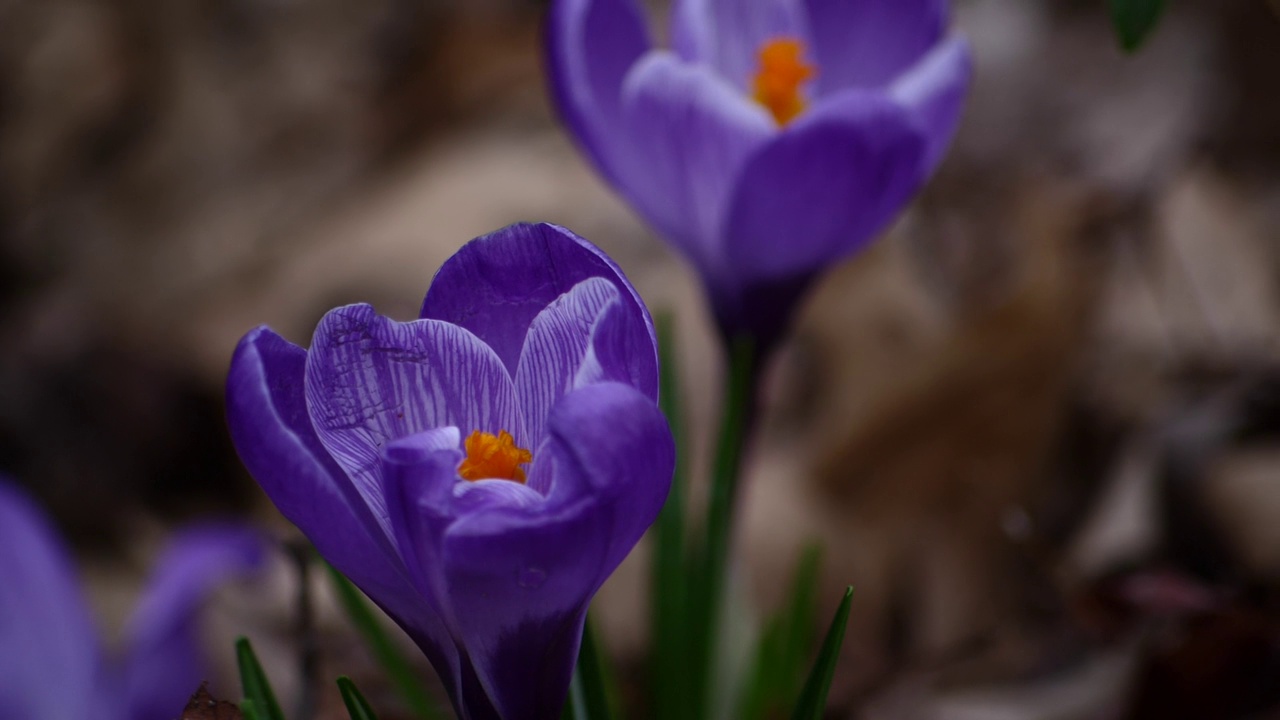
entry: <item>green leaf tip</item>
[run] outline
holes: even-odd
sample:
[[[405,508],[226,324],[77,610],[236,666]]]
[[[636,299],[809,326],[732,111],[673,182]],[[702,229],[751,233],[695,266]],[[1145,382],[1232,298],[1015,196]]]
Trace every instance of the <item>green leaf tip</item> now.
[[[823,641],[818,657],[810,673],[792,716],[792,720],[820,720],[826,705],[827,698],[843,642],[851,605],[853,590],[852,586],[847,586],[841,602]]]
[[[377,716],[370,705],[352,681],[346,676],[340,676],[336,681],[349,717],[353,720],[377,720]]]
[[[1121,47],[1126,53],[1133,53],[1143,44],[1157,24],[1165,8],[1165,0],[1109,0],[1111,20]]]
[[[240,675],[244,700],[241,704],[242,710],[247,716],[251,714],[257,720],[286,720],[274,693],[248,638],[241,635],[235,643],[238,668]]]

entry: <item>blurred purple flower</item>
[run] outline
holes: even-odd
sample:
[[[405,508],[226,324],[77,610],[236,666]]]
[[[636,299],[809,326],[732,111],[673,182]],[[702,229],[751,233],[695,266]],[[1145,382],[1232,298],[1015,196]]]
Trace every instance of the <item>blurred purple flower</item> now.
[[[227,389],[231,433],[247,467],[284,515],[305,532],[326,559],[358,585],[412,636],[437,669],[462,720],[548,720],[557,717],[565,698],[589,601],[655,518],[667,495],[674,464],[673,440],[656,403],[657,359],[652,319],[633,288],[607,255],[566,230],[552,225],[515,225],[470,242],[439,269],[416,321],[401,324],[378,315],[367,304],[337,308],[322,318],[308,351],[291,344],[263,326],[245,335],[232,362]]]
[[[80,591],[69,556],[43,515],[17,487],[0,480],[0,631],[0,718],[31,720],[70,720],[78,717],[99,720],[168,720],[178,715],[206,675],[194,616],[205,596],[224,579],[260,568],[264,553],[263,540],[247,526],[196,526],[178,534],[164,553],[126,629],[126,648],[122,656],[109,656],[104,650]]]
[[[784,331],[796,302],[818,272],[865,245],[890,222],[937,166],[956,128],[970,73],[970,53],[965,39],[947,35],[946,0],[675,0],[671,22],[672,51],[653,47],[640,4],[632,0],[553,0],[548,26],[548,62],[552,95],[573,135],[601,173],[653,227],[691,259],[702,277],[723,334],[749,334],[767,348]]]

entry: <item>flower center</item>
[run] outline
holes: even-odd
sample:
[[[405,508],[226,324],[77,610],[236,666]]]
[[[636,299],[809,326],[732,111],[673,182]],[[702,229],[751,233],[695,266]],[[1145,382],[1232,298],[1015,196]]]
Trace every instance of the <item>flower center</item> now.
[[[798,38],[780,37],[766,41],[759,51],[759,69],[753,79],[753,97],[772,114],[779,125],[785,125],[804,110],[806,103],[799,87],[814,76],[817,68],[802,61],[804,45]]]
[[[467,455],[458,468],[459,475],[469,481],[488,479],[502,479],[525,483],[527,473],[518,466],[532,462],[532,453],[528,450],[517,446],[512,435],[507,430],[501,430],[497,436],[476,429],[465,439],[464,446]]]

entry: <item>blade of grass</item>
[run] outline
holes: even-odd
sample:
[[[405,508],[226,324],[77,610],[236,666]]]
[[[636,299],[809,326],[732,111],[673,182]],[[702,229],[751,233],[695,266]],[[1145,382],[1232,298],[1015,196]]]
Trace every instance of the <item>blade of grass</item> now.
[[[375,616],[360,590],[336,569],[325,563],[343,608],[372,651],[379,664],[391,679],[415,716],[423,720],[444,720],[444,716],[436,707],[426,693],[412,667]]]
[[[826,701],[844,637],[851,605],[852,588],[850,585],[846,590],[825,637],[818,656],[810,673],[792,716],[792,720],[820,720],[826,705]]]
[[[376,714],[352,681],[347,676],[340,676],[336,682],[339,688],[343,701],[351,720],[378,720]]]
[[[654,717],[682,720],[688,706],[688,635],[684,621],[687,605],[686,586],[688,575],[686,571],[685,518],[689,449],[684,423],[674,317],[669,311],[659,313],[655,318],[660,358],[660,403],[674,437],[677,461],[668,498],[653,528],[655,549],[653,557],[651,611],[654,630],[650,661]]]
[[[252,700],[245,699],[240,702],[240,709],[243,720],[261,720],[255,708],[255,706]]]
[[[284,716],[276,699],[275,695],[247,637],[237,638],[236,645],[237,661],[245,702],[249,703],[253,712],[259,720],[284,720]]]

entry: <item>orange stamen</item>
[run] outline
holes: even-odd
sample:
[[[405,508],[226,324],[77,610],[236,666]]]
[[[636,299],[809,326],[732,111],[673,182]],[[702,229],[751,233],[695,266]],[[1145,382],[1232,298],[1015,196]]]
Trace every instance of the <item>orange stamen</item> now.
[[[806,104],[799,87],[814,76],[816,69],[802,60],[804,45],[799,39],[781,37],[768,40],[759,51],[760,67],[753,80],[753,95],[755,100],[769,110],[779,125],[785,125],[804,110]]]
[[[524,483],[526,479],[526,472],[518,466],[532,462],[532,454],[529,450],[516,446],[513,436],[507,430],[501,430],[497,436],[492,434],[475,430],[466,438],[464,445],[467,455],[458,468],[459,475],[466,480],[473,481],[484,479],[504,479]]]

